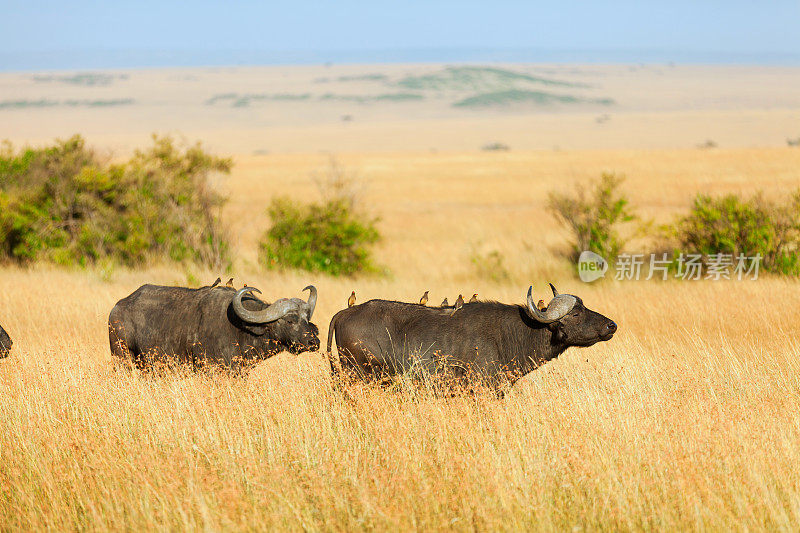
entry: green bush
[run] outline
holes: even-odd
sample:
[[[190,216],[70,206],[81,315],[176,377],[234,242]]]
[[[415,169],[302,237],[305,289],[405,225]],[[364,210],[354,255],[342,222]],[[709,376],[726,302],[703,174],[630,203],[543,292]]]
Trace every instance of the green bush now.
[[[766,271],[794,275],[800,274],[800,262],[797,255],[800,250],[800,191],[796,192],[784,202],[767,201],[760,193],[746,199],[732,194],[716,198],[705,195],[696,196],[689,215],[680,218],[675,226],[667,230],[676,243],[677,251],[687,254],[700,254],[704,256],[720,253],[753,257],[759,254],[762,258],[761,267]]]
[[[550,192],[548,200],[548,208],[558,221],[570,229],[573,235],[570,258],[576,261],[581,253],[586,250],[594,252],[611,261],[616,257],[626,242],[619,234],[618,230],[621,224],[632,221],[635,217],[629,209],[629,202],[625,195],[619,192],[619,188],[624,179],[613,174],[603,173],[598,181],[587,187],[579,187],[573,195]]]
[[[301,204],[287,198],[274,199],[268,211],[273,224],[265,233],[260,242],[260,261],[269,269],[288,267],[337,275],[349,275],[374,269],[370,255],[369,246],[379,240],[380,236],[375,226],[375,221],[357,213],[346,199],[332,199],[320,204]]]
[[[66,265],[86,265],[110,261],[132,266],[151,260],[197,261],[218,269],[228,265],[228,243],[218,215],[225,199],[210,188],[209,177],[214,172],[229,173],[231,160],[217,158],[206,153],[199,144],[185,149],[178,148],[169,137],[153,137],[153,146],[137,153],[123,164],[109,164],[88,148],[80,135],[44,148],[26,148],[16,152],[8,142],[0,151],[0,260],[21,263],[43,261]]]
[[[511,275],[505,266],[505,257],[497,250],[493,250],[487,253],[482,253],[478,251],[474,251],[470,259],[474,267],[476,275],[483,280],[487,279],[497,283],[508,281]]]

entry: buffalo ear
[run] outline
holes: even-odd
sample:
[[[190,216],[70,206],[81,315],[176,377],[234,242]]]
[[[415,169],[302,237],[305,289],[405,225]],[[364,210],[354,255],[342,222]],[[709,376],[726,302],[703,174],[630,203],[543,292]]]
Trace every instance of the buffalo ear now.
[[[551,323],[547,326],[553,333],[553,338],[552,338],[555,343],[559,343],[565,340],[565,334],[563,330],[563,326],[559,321]]]

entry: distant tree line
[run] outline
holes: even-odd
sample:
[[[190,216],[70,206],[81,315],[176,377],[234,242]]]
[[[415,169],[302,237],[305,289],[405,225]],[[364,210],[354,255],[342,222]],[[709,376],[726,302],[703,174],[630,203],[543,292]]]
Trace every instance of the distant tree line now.
[[[16,149],[6,141],[0,148],[0,262],[23,264],[46,262],[67,266],[90,266],[104,261],[134,267],[154,262],[197,263],[216,270],[228,270],[232,263],[229,231],[221,221],[221,211],[227,199],[211,185],[212,175],[230,173],[232,160],[211,155],[199,143],[184,147],[169,137],[152,136],[152,145],[122,162],[112,162],[87,146],[80,135],[44,147]],[[697,195],[686,214],[657,229],[637,218],[622,187],[623,177],[605,173],[596,181],[578,188],[571,194],[552,192],[548,198],[548,209],[571,233],[569,257],[574,261],[586,249],[613,261],[633,236],[647,232],[658,236],[657,248],[679,254],[762,256],[764,271],[800,276],[800,190],[781,200],[770,200],[760,193],[750,197]],[[259,242],[259,262],[267,269],[294,268],[340,276],[377,271],[370,248],[381,239],[376,220],[360,208],[356,180],[334,161],[319,180],[321,200],[309,203],[277,196],[267,209],[271,222]],[[472,260],[481,276],[496,280],[509,279],[501,255],[475,256]]]

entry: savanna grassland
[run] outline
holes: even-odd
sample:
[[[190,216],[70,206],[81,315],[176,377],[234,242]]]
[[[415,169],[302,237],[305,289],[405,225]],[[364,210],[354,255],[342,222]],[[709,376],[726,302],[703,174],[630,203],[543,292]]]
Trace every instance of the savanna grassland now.
[[[614,339],[587,349],[572,349],[519,382],[501,401],[489,396],[440,398],[421,393],[353,387],[350,402],[330,390],[324,354],[280,355],[257,366],[245,380],[218,374],[173,373],[157,377],[113,370],[108,348],[106,318],[114,303],[146,281],[182,285],[195,278],[207,284],[223,273],[161,265],[140,271],[3,267],[0,271],[0,321],[16,341],[11,357],[0,362],[0,529],[9,530],[523,530],[796,530],[800,521],[800,312],[800,284],[791,279],[763,277],[757,281],[579,282],[562,256],[567,236],[545,209],[547,194],[611,171],[628,176],[624,188],[640,216],[659,224],[685,210],[696,193],[763,192],[769,196],[783,196],[800,185],[800,150],[773,148],[565,151],[340,153],[337,160],[360,175],[360,203],[379,220],[382,237],[375,258],[389,273],[353,279],[263,271],[256,264],[256,243],[267,224],[265,206],[277,194],[316,199],[315,173],[325,172],[327,154],[234,155],[235,169],[218,187],[231,196],[224,215],[234,237],[236,283],[260,287],[265,297],[296,296],[312,281],[321,291],[315,317],[324,339],[329,320],[355,288],[359,301],[380,297],[415,300],[427,289],[433,302],[462,293],[508,302],[522,302],[529,284],[544,298],[548,280],[619,323]],[[472,258],[498,251],[509,277],[493,281],[481,276]]]
[[[0,139],[41,144],[80,132],[91,144],[123,151],[142,146],[151,132],[176,132],[224,154],[415,151],[472,151],[491,143],[503,143],[514,150],[691,148],[710,140],[721,147],[780,146],[800,135],[800,67],[656,64],[645,65],[499,64],[495,65],[389,64],[367,65],[331,65],[177,68],[88,72],[0,72]]]

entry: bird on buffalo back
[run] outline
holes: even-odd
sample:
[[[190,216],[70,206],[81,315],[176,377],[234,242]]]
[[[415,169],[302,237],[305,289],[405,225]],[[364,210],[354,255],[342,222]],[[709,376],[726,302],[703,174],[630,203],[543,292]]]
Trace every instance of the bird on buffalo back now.
[[[469,303],[474,303],[478,302],[477,293],[475,293],[471,298],[469,301]]]
[[[442,302],[440,306],[441,307],[449,307],[449,303],[447,298],[445,297]]]
[[[221,282],[221,278],[218,277],[215,282],[211,285],[211,288],[213,288],[220,284]]]
[[[352,291],[347,301],[348,307],[352,307],[355,303],[356,302],[356,298],[355,291]]]
[[[547,306],[544,301],[545,300],[540,299],[537,304],[537,308],[541,311],[545,311],[547,307]]]
[[[426,306],[424,305],[426,305],[428,301],[428,297],[429,291],[426,290],[424,294],[422,296],[419,301],[420,305]]]
[[[455,314],[455,312],[459,310],[464,304],[464,300],[462,295],[460,293],[455,303],[453,311],[451,312],[451,316]]]
[[[231,288],[235,287],[234,286],[233,282],[234,280],[234,278],[231,278],[227,281],[226,286],[226,287]]]

